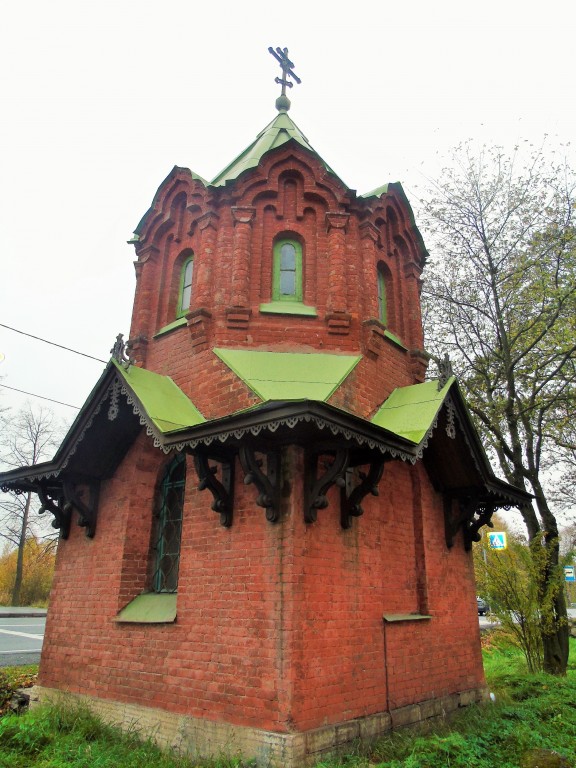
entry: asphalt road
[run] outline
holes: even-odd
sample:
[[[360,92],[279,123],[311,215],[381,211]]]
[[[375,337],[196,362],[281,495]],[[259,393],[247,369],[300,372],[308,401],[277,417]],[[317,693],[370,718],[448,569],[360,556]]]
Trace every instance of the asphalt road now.
[[[0,615],[0,667],[13,666],[38,663],[40,659],[40,653],[44,637],[45,616],[4,616]]]

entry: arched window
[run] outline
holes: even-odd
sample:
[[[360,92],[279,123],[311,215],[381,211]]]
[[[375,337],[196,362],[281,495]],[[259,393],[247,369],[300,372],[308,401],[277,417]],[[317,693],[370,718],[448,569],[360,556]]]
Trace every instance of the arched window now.
[[[153,547],[155,552],[154,568],[152,586],[154,592],[176,592],[178,581],[179,562],[186,473],[186,462],[184,454],[178,454],[167,467],[158,491],[157,502],[157,516],[154,543]]]
[[[272,295],[273,301],[283,301],[302,302],[303,297],[302,282],[302,247],[298,241],[289,239],[283,239],[275,242],[273,256],[273,288]]]
[[[194,259],[191,255],[183,264],[181,272],[179,297],[177,317],[182,317],[190,309],[192,294],[192,286]]]
[[[386,283],[386,279],[383,266],[378,265],[377,272],[377,285],[378,307],[378,318],[383,324],[387,324],[387,306]]]

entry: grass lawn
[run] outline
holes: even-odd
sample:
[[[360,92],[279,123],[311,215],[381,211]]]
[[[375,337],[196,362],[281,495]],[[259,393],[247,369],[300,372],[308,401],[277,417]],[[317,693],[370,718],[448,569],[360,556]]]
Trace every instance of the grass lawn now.
[[[470,768],[538,768],[576,767],[576,640],[572,639],[569,669],[565,679],[542,675],[527,675],[520,653],[499,642],[489,642],[484,650],[485,668],[489,686],[496,698],[495,703],[465,709],[448,723],[438,723],[426,733],[411,731],[395,732],[372,747],[318,763],[317,768]],[[22,716],[6,715],[0,719],[0,767],[5,768],[245,768],[253,764],[240,758],[198,762],[181,757],[164,754],[137,733],[122,734],[114,728],[104,725],[83,708],[68,706],[56,708],[40,708]]]

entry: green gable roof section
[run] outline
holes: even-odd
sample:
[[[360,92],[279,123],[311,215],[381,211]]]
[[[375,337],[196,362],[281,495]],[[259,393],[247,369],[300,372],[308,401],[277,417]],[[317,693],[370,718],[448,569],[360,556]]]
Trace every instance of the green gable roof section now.
[[[362,194],[361,197],[364,198],[376,197],[378,198],[385,194],[387,194],[389,186],[388,184],[385,184],[375,189],[370,192]]]
[[[304,353],[270,352],[236,349],[215,349],[214,353],[259,397],[264,401],[297,400],[305,399],[326,402],[360,361],[361,355],[340,355],[329,353]]]
[[[192,427],[204,422],[205,418],[189,399],[170,378],[136,366],[125,367],[112,359],[112,363],[125,381],[130,391],[127,396],[138,409],[141,416],[147,417],[158,431],[164,434],[180,429]]]
[[[319,158],[327,170],[336,177],[334,172],[311,146],[308,140],[292,120],[286,113],[281,112],[263,130],[249,146],[212,180],[211,186],[221,186],[236,179],[246,170],[257,167],[261,160],[268,152],[281,146],[292,139]]]
[[[373,424],[384,428],[408,440],[417,445],[423,441],[433,425],[449,391],[455,381],[455,377],[450,377],[445,385],[439,391],[438,381],[434,380],[419,384],[398,388],[390,395],[371,420]]]

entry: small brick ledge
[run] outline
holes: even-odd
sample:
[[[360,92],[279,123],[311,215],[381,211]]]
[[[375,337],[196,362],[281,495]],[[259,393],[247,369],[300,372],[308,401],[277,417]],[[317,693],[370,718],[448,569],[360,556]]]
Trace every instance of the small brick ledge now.
[[[35,685],[30,691],[30,706],[73,698],[85,703],[104,720],[125,730],[141,732],[145,735],[151,734],[160,747],[186,753],[196,758],[203,757],[241,756],[255,758],[258,768],[304,768],[315,764],[325,756],[339,751],[359,741],[368,743],[397,728],[413,726],[432,719],[448,716],[460,708],[488,700],[488,692],[485,687],[461,692],[349,721],[305,732],[279,733],[222,722],[204,720],[153,708],[83,695],[72,694]]]

